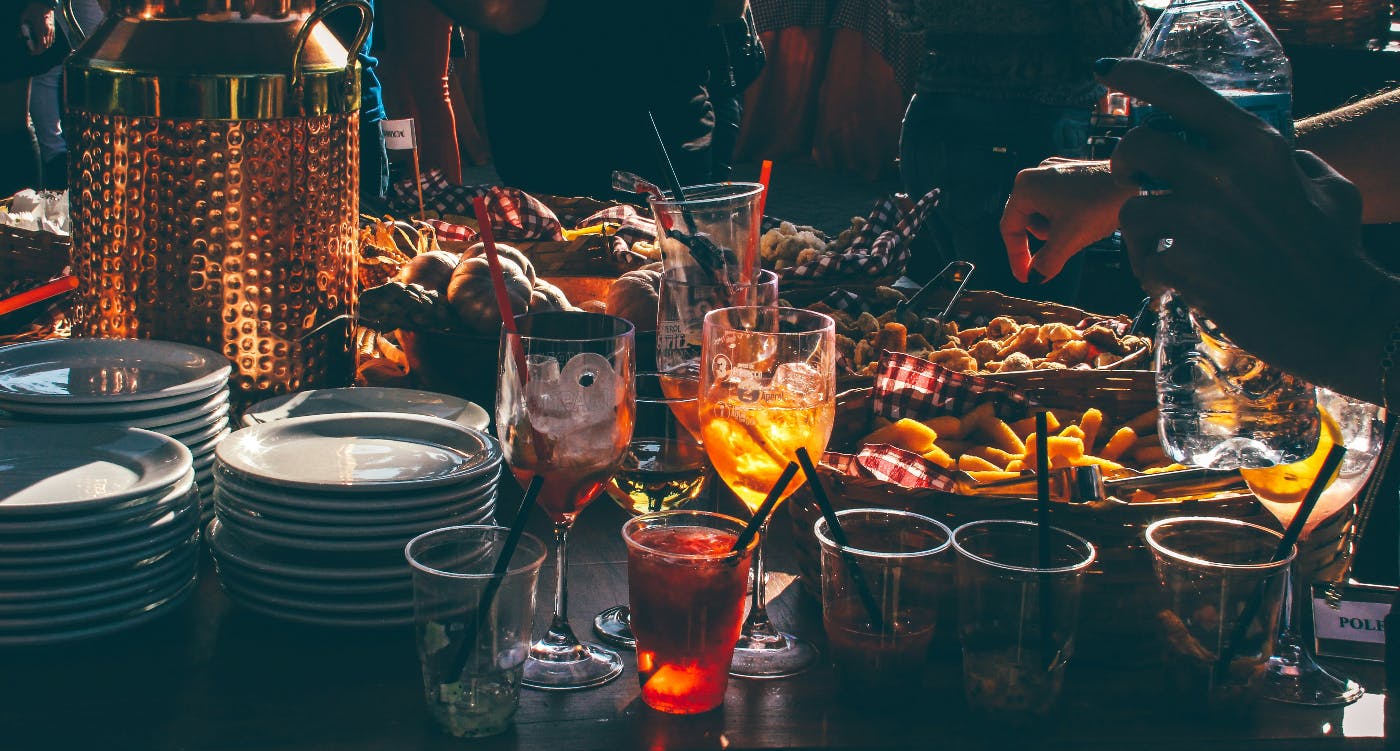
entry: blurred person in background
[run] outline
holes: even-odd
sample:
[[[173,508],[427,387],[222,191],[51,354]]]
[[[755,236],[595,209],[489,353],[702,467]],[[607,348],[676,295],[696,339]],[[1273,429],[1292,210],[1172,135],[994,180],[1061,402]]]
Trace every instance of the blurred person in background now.
[[[450,96],[449,81],[450,53],[455,24],[429,0],[395,0],[381,8],[376,27],[380,44],[377,54],[380,64],[378,72],[384,85],[384,104],[393,119],[413,117],[422,172],[437,169],[450,183],[461,184],[461,156],[457,134],[457,124]]]
[[[378,60],[370,54],[374,36],[373,26],[361,49],[355,52],[361,65],[360,78],[361,97],[360,118],[360,156],[361,166],[360,187],[362,213],[379,214],[385,212],[384,200],[388,192],[389,178],[389,163],[380,124],[385,117],[380,80],[377,74]],[[360,14],[342,11],[330,14],[326,19],[326,24],[347,49],[353,41],[361,23]],[[366,0],[373,11],[376,5],[375,0]],[[319,4],[324,4],[326,0],[320,0]]]
[[[1144,17],[1135,0],[1069,0],[1050,4],[1020,0],[890,0],[894,25],[906,31],[923,33],[927,49],[902,126],[899,152],[901,177],[905,190],[916,198],[937,187],[942,191],[938,213],[951,232],[949,253],[976,265],[976,287],[1073,304],[1079,288],[1079,262],[1052,284],[1029,288],[1015,278],[1006,262],[998,224],[1017,172],[1052,157],[1086,157],[1091,113],[1104,91],[1090,73],[1093,61],[1106,54],[1127,55],[1135,49],[1145,31]],[[922,283],[953,258],[939,258],[927,237],[917,240],[908,275]]]
[[[731,179],[735,151],[742,122],[744,92],[757,78],[765,66],[765,52],[757,30],[752,11],[746,4],[741,18],[719,24],[710,30],[712,57],[708,89],[715,119],[712,141],[711,180],[724,181]]]
[[[61,64],[68,51],[66,42],[59,39],[55,16],[58,0],[0,0],[0,166],[0,198],[7,197],[24,188],[41,188],[39,148],[30,121],[29,110],[31,78]]]
[[[63,65],[57,65],[32,79],[29,110],[38,143],[42,165],[42,186],[49,190],[64,190],[67,186],[67,147],[64,137],[61,120],[63,108]],[[104,7],[96,0],[73,0],[71,6],[81,29],[73,29],[64,13],[56,12],[57,24],[67,38],[75,46],[101,23],[105,16]]]
[[[611,173],[621,168],[660,185],[669,183],[648,114],[652,114],[682,185],[708,182],[712,173],[712,137],[716,121],[709,94],[710,58],[707,48],[709,27],[741,17],[745,0],[706,0],[663,10],[636,0],[433,0],[453,20],[480,33],[480,70],[484,116],[496,170],[505,184],[532,192],[612,198]]]

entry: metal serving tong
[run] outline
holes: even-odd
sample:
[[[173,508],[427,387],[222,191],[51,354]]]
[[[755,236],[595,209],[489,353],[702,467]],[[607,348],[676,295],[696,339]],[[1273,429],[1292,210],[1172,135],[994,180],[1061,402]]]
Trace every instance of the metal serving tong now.
[[[1247,488],[1238,470],[1224,470],[1193,468],[1156,473],[1140,473],[1105,479],[1099,466],[1090,465],[1054,469],[1049,472],[1050,497],[1053,502],[1084,503],[1107,500],[1112,497],[1123,499],[1134,491],[1144,490],[1163,497],[1185,496]],[[979,482],[966,472],[956,472],[955,477],[958,494],[1010,498],[1034,498],[1036,494],[1036,475],[1031,473],[1003,480]]]
[[[944,269],[910,298],[896,305],[897,316],[901,318],[907,312],[918,314],[926,308],[933,299],[936,292],[951,290],[951,296],[947,301],[943,309],[935,318],[940,323],[945,322],[956,304],[966,289],[967,283],[975,269],[974,264],[966,261],[952,261],[946,265]]]

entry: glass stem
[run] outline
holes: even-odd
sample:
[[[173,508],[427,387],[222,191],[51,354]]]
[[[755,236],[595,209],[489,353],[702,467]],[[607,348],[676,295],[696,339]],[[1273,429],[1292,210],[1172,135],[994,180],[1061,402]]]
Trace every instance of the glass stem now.
[[[773,627],[766,611],[766,575],[764,553],[768,525],[766,521],[759,532],[759,541],[752,558],[753,585],[751,606],[744,632],[745,637],[777,637],[777,632]]]
[[[1301,610],[1307,602],[1303,577],[1299,575],[1297,559],[1295,558],[1286,571],[1287,582],[1285,592],[1285,600],[1281,615],[1279,642],[1277,650],[1281,655],[1290,656],[1286,653],[1301,648],[1302,636],[1300,629],[1303,614]]]
[[[555,523],[554,528],[556,559],[556,577],[552,620],[544,641],[553,645],[570,645],[578,643],[567,620],[567,535],[571,526],[565,523]]]

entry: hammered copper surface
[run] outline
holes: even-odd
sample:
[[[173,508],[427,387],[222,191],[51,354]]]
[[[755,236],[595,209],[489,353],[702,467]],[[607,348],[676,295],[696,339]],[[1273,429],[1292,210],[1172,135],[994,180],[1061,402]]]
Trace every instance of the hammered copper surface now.
[[[85,336],[168,339],[220,350],[233,361],[232,387],[236,397],[248,398],[349,381],[349,326],[334,325],[302,342],[297,339],[336,316],[353,313],[358,203],[358,114],[256,121],[185,121],[72,112],[75,161],[71,168],[74,271],[80,282],[75,333]]]

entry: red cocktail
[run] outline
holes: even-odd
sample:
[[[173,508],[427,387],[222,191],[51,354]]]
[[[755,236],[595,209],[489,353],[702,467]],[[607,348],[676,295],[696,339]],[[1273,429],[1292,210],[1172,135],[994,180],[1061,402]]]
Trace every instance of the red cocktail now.
[[[628,547],[628,568],[632,630],[637,642],[637,662],[644,703],[662,712],[690,714],[713,710],[723,703],[733,651],[740,632],[749,565],[756,537],[741,551],[732,550],[744,525],[736,518],[708,512],[672,511],[635,517],[624,526],[623,535]]]

